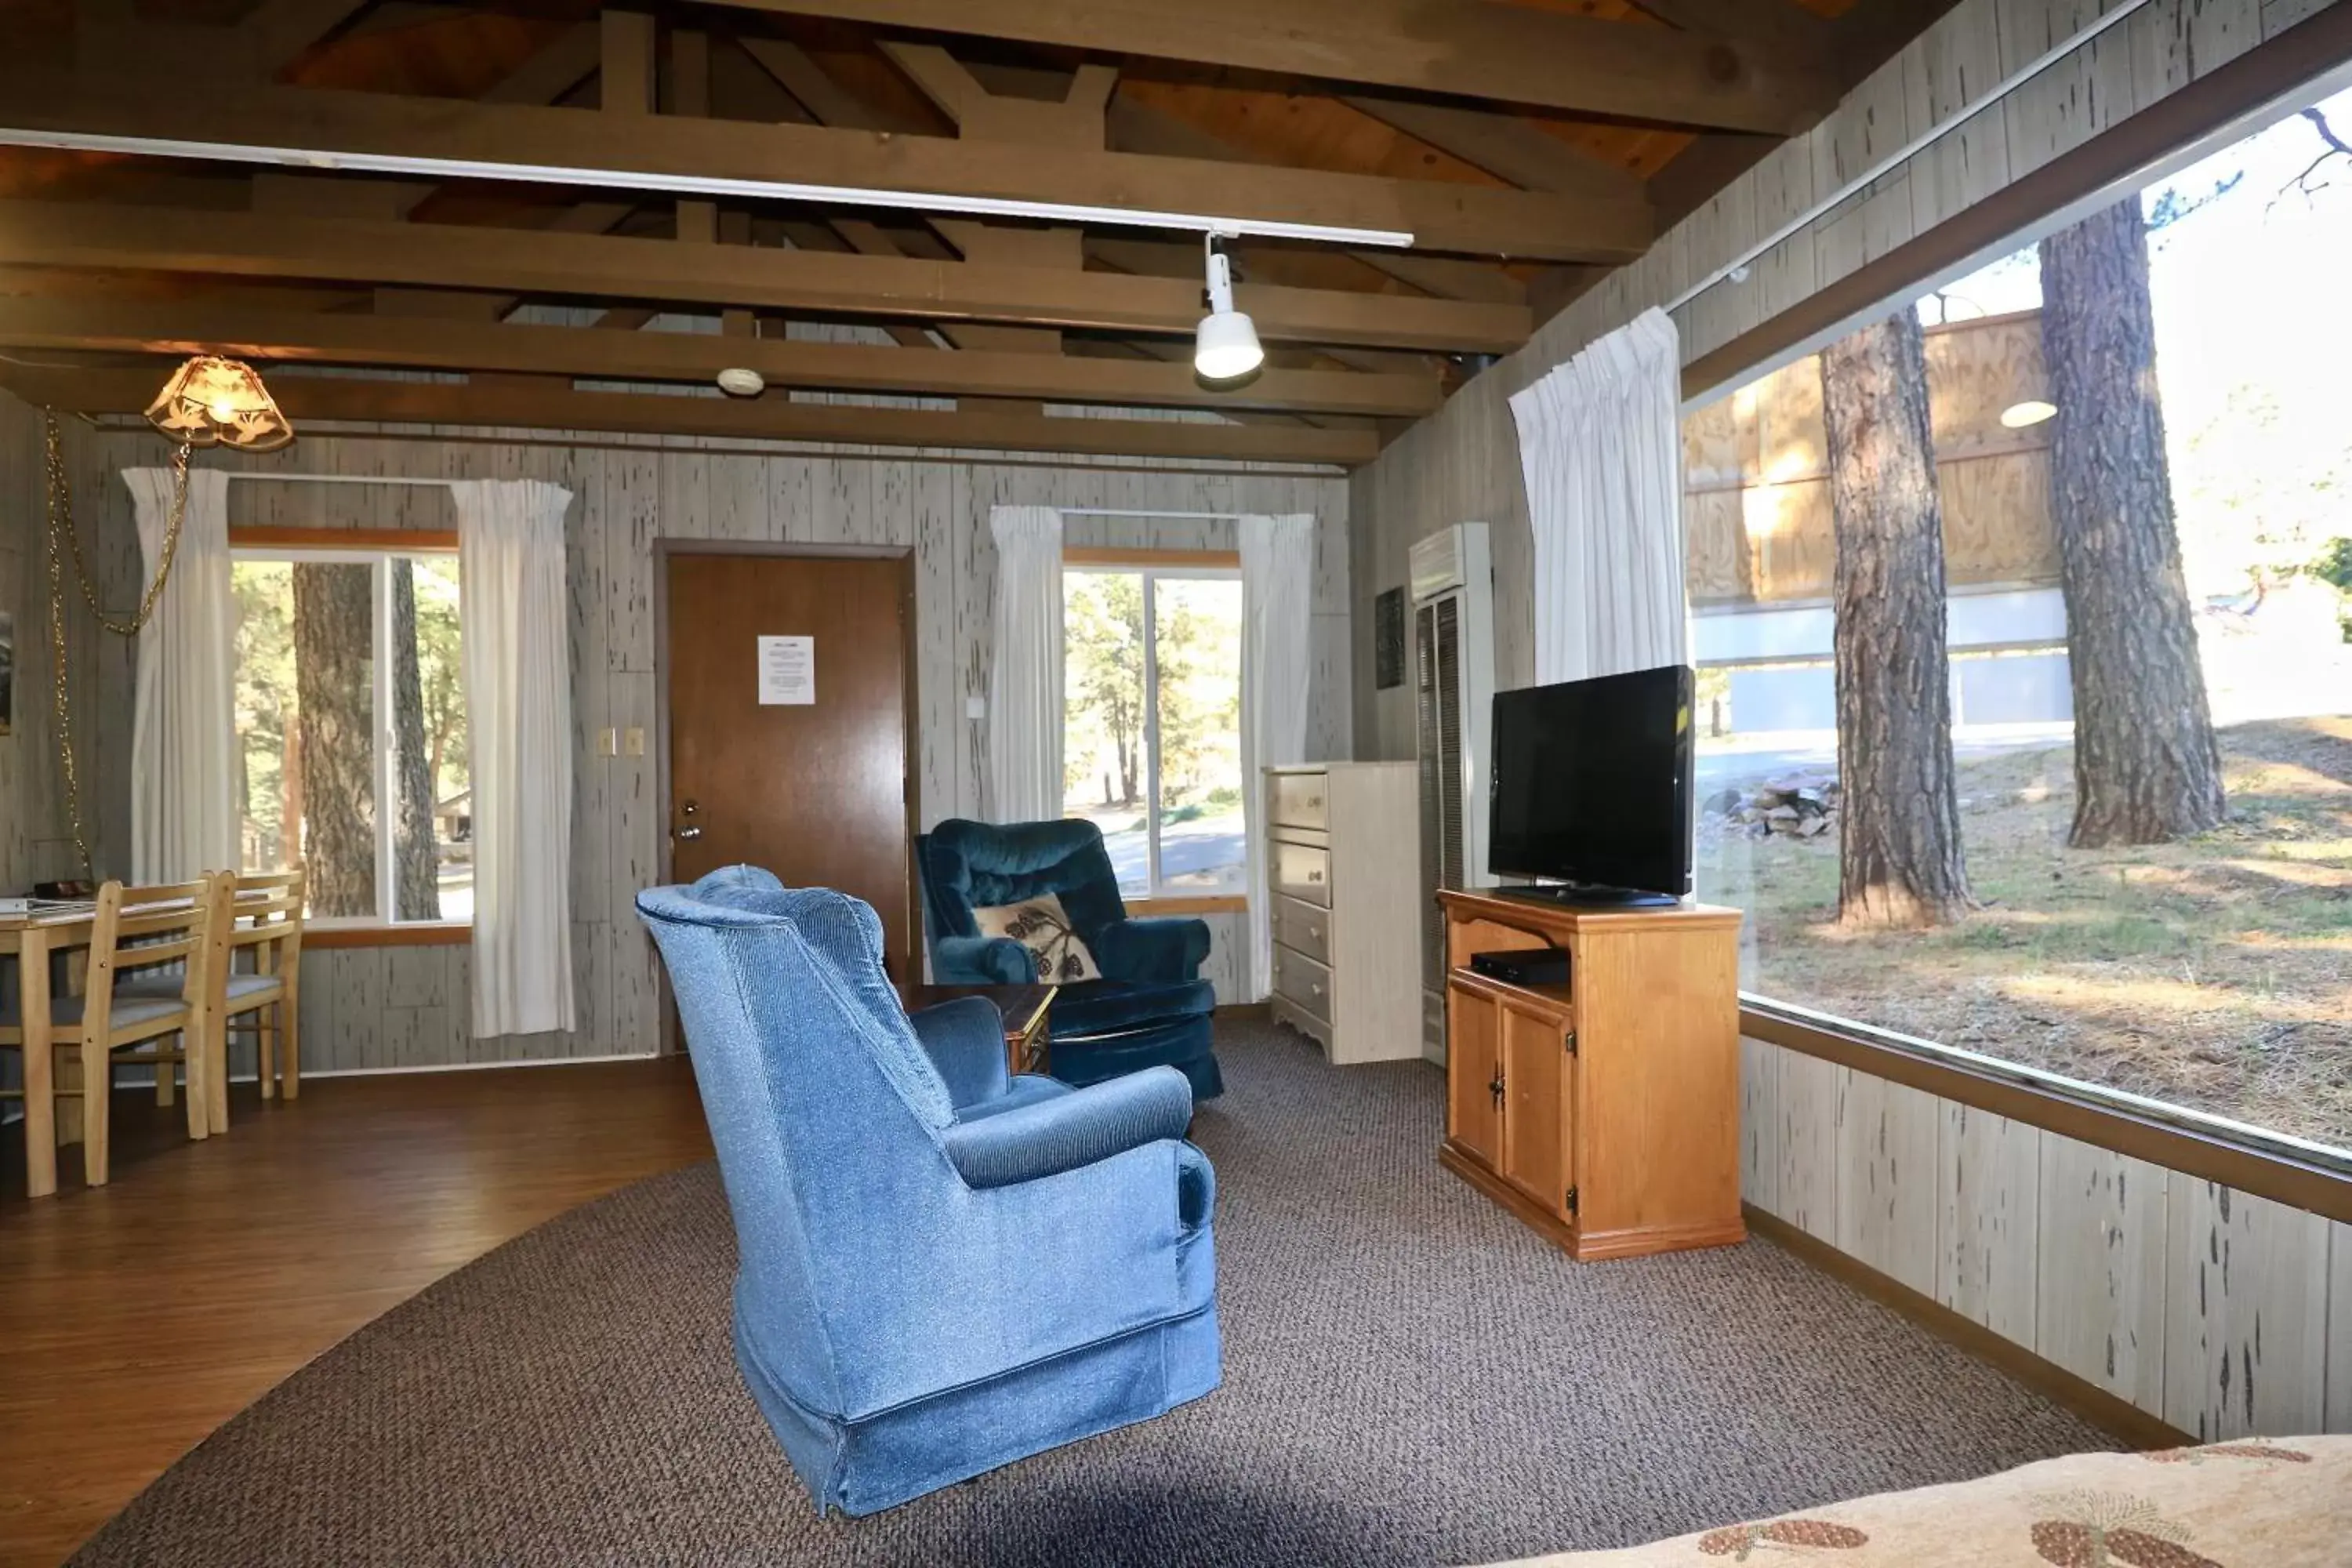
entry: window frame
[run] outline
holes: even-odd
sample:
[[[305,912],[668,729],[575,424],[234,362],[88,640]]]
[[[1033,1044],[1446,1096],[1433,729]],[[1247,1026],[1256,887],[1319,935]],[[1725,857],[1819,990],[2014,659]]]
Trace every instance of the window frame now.
[[[228,531],[232,568],[242,563],[331,563],[366,565],[371,568],[371,727],[373,742],[371,778],[379,807],[375,827],[375,910],[364,916],[305,916],[306,940],[318,946],[425,945],[470,940],[472,917],[404,921],[393,907],[396,880],[394,814],[381,807],[397,797],[394,738],[391,733],[393,661],[390,656],[393,616],[389,565],[394,558],[457,557],[456,534],[438,531],[320,530],[232,527]]]
[[[1094,549],[1065,549],[1062,566],[1066,604],[1067,580],[1072,574],[1129,574],[1141,578],[1144,635],[1143,653],[1146,848],[1147,882],[1143,890],[1131,894],[1123,885],[1119,891],[1131,914],[1195,914],[1234,911],[1247,908],[1246,865],[1243,868],[1243,885],[1229,890],[1172,889],[1162,883],[1160,867],[1160,790],[1156,584],[1161,578],[1188,581],[1242,581],[1238,552]],[[1249,780],[1243,781],[1245,822],[1250,794]]]
[[[2140,189],[2256,131],[2307,100],[2352,84],[2352,7],[2331,7],[2261,43],[1840,279],[1683,366],[1680,414],[1687,415],[1834,341],[1847,331],[2074,220],[2127,189]],[[1742,1036],[1892,1081],[2104,1149],[2352,1225],[2352,1163],[2339,1151],[2188,1108],[2153,1100],[1741,991]]]

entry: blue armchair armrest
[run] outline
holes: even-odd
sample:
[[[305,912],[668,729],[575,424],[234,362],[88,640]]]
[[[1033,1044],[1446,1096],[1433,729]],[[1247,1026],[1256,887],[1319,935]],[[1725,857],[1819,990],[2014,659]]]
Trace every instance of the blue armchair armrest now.
[[[908,1018],[919,1040],[949,1089],[951,1103],[959,1110],[1006,1092],[1009,1079],[1003,1016],[996,1004],[982,996],[964,996],[909,1014]]]
[[[1211,934],[1205,921],[1191,917],[1159,917],[1124,920],[1107,924],[1098,934],[1093,949],[1097,964],[1106,977],[1124,981],[1172,982],[1192,980],[1211,949]]]
[[[1181,1140],[1191,1121],[1192,1100],[1189,1081],[1173,1068],[1158,1067],[1077,1089],[1067,1095],[946,1129],[945,1152],[967,1184],[975,1188],[1008,1186],[1076,1169],[1162,1140]]]
[[[934,945],[934,979],[941,984],[1029,984],[1036,982],[1035,963],[1026,948],[1008,938],[951,936],[939,939]]]

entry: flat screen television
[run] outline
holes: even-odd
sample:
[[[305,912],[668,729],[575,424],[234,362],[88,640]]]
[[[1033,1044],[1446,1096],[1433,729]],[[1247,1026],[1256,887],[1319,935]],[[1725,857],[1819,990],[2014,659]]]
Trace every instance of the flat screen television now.
[[[1672,666],[1495,694],[1492,713],[1490,869],[1497,875],[1550,879],[1563,886],[1501,889],[1579,903],[1673,903],[1691,891],[1694,676],[1688,667]]]

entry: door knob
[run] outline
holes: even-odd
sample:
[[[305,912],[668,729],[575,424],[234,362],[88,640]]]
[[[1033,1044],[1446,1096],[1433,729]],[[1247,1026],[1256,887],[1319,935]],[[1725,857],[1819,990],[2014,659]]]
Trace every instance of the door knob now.
[[[673,829],[673,837],[679,840],[688,841],[698,839],[703,835],[703,829],[698,826],[686,826]]]

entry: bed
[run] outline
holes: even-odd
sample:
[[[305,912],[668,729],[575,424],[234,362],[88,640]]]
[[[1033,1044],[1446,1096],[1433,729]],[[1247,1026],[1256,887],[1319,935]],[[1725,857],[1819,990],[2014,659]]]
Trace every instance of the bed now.
[[[2156,1452],[2082,1454],[2037,1463],[1978,1480],[1869,1497],[1768,1520],[1736,1523],[1638,1548],[1551,1554],[1495,1568],[1707,1568],[1728,1562],[1776,1565],[1805,1562],[1834,1568],[2347,1568],[2352,1564],[2352,1436],[2242,1440]]]

